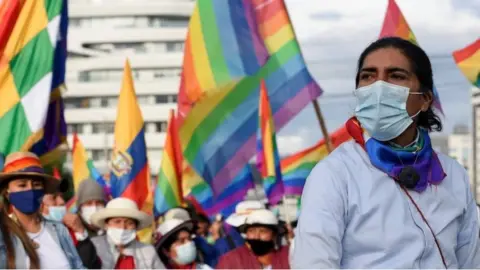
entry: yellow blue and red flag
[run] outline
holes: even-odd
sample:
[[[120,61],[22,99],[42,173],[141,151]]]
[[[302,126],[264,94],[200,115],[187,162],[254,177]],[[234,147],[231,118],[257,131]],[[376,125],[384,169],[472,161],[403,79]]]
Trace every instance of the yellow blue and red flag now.
[[[110,167],[110,179],[111,193],[113,198],[122,197],[128,198],[136,202],[141,210],[151,196],[150,193],[150,177],[144,132],[144,122],[140,108],[137,103],[133,80],[130,65],[127,59],[125,66],[122,85],[118,103],[116,123],[115,122],[114,147]]]

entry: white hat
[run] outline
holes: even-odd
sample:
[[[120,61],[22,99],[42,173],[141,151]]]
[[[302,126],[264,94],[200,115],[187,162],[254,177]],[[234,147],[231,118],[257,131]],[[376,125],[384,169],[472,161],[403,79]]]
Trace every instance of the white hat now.
[[[92,224],[100,228],[104,228],[106,219],[117,217],[122,217],[134,219],[138,222],[137,230],[140,230],[150,226],[153,222],[153,218],[147,214],[139,210],[137,204],[132,200],[125,198],[115,198],[108,203],[105,208],[100,210],[91,216]]]
[[[258,201],[252,201],[245,201],[238,203],[235,209],[235,213],[230,215],[225,221],[230,225],[235,227],[239,227],[244,224],[247,217],[252,211],[260,209],[265,209],[265,205]]]
[[[161,224],[157,227],[156,231],[159,236],[158,241],[155,246],[158,248],[161,247],[164,242],[171,236],[177,232],[181,230],[186,230],[190,232],[192,232],[194,227],[193,221],[189,220],[185,221],[180,219],[168,219]]]
[[[253,225],[260,225],[272,227],[276,229],[277,230],[279,229],[278,224],[278,220],[274,213],[272,211],[265,209],[258,209],[260,210],[255,210],[248,215],[247,217],[244,225],[240,227],[240,232],[245,232],[247,228]]]
[[[190,215],[186,209],[182,208],[174,208],[167,211],[164,216],[164,220],[176,219],[184,221],[192,220],[191,219]]]

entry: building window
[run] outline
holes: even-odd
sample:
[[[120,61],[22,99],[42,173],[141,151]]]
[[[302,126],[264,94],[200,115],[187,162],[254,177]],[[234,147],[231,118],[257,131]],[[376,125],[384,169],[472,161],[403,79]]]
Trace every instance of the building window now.
[[[177,103],[177,95],[168,95],[168,102],[171,103]]]
[[[146,105],[150,104],[150,96],[137,96],[137,102],[141,105]]]
[[[164,132],[168,131],[167,130],[167,122],[161,121],[163,122],[155,122],[155,131],[159,133]]]
[[[91,153],[92,153],[91,156],[94,161],[95,161],[105,160],[105,151],[103,150],[92,150]]]
[[[157,104],[161,104],[168,103],[169,101],[169,97],[166,95],[156,95],[155,98],[155,103]]]
[[[65,108],[70,109],[85,108],[89,108],[90,106],[90,102],[88,98],[68,98],[64,100],[64,104]]]
[[[106,134],[104,133],[110,134],[114,133],[114,124],[112,123],[93,123],[92,126],[92,133],[95,134],[99,134],[101,133]]]
[[[184,48],[184,42],[166,42],[166,51],[169,52],[183,52]]]
[[[158,28],[162,27],[175,28],[183,28],[188,26],[189,20],[187,17],[167,17],[151,16],[149,17],[148,18],[148,26]]]
[[[67,126],[67,130],[68,134],[74,134],[72,133],[82,134],[83,132],[83,124],[78,124],[78,123],[76,124],[68,124]]]

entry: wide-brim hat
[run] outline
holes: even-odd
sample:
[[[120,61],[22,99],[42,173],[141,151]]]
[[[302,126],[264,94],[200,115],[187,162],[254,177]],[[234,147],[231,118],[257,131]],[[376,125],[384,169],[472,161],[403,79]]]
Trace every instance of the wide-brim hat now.
[[[112,218],[119,217],[130,218],[137,221],[137,231],[149,227],[153,221],[153,217],[139,210],[137,204],[132,200],[125,198],[117,198],[112,200],[107,204],[105,208],[99,210],[91,216],[92,224],[98,227],[103,229],[105,225],[106,220]]]
[[[29,152],[16,152],[11,154],[6,157],[3,169],[0,175],[0,187],[6,184],[12,180],[26,178],[33,179],[41,179],[44,184],[44,189],[45,193],[53,193],[57,192],[58,186],[60,183],[60,181],[54,177],[45,173],[45,172],[38,156],[33,153]]]
[[[252,201],[243,201],[237,204],[236,208],[235,209],[235,213],[232,214],[224,221],[228,224],[234,227],[239,227],[245,224],[246,220],[248,216],[252,211],[261,209],[265,209],[265,205],[258,201]]]
[[[246,233],[247,229],[253,226],[262,226],[271,228],[274,231],[279,234],[282,234],[284,230],[279,224],[279,222],[277,218],[273,212],[269,210],[265,209],[258,209],[260,210],[255,210],[248,215],[244,224],[239,227],[239,231],[242,233]]]
[[[193,232],[194,226],[194,222],[191,220],[183,221],[185,220],[175,219],[170,219],[165,221],[157,227],[156,232],[158,236],[158,240],[155,245],[156,249],[158,250],[162,247],[166,240],[176,233],[182,230],[186,230],[190,232]]]

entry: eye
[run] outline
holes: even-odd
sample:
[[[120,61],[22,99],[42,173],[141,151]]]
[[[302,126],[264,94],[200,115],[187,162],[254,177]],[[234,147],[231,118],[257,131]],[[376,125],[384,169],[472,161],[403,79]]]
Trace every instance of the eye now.
[[[369,80],[373,78],[373,75],[370,73],[361,73],[360,76],[360,80]]]
[[[407,78],[407,76],[405,74],[401,73],[393,73],[392,75],[391,73],[391,78],[397,80],[406,80]]]

